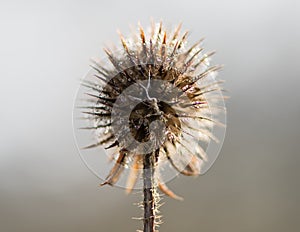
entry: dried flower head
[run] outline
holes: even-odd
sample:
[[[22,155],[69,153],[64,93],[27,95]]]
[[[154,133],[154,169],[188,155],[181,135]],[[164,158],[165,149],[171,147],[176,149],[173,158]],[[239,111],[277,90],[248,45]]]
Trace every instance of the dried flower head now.
[[[158,221],[157,213],[158,195],[155,190],[157,186],[165,194],[177,199],[182,199],[169,190],[165,184],[164,173],[167,169],[165,164],[172,166],[176,173],[181,173],[188,176],[198,176],[201,172],[201,167],[207,159],[205,148],[210,140],[217,140],[211,133],[214,125],[221,124],[214,118],[223,109],[216,104],[220,99],[220,81],[216,81],[214,76],[221,66],[209,66],[209,59],[215,52],[203,54],[203,49],[200,45],[202,40],[187,48],[186,41],[189,33],[180,34],[181,24],[170,33],[160,24],[152,24],[149,33],[145,33],[143,28],[139,26],[139,33],[127,38],[120,36],[123,49],[121,51],[105,50],[111,66],[94,61],[92,66],[95,72],[96,82],[85,81],[83,85],[88,88],[89,104],[83,113],[88,117],[91,126],[84,128],[94,130],[96,142],[86,148],[104,146],[110,153],[115,162],[103,184],[115,185],[125,170],[129,170],[126,189],[129,193],[134,187],[140,174],[143,173],[144,209],[144,231],[154,231]]]

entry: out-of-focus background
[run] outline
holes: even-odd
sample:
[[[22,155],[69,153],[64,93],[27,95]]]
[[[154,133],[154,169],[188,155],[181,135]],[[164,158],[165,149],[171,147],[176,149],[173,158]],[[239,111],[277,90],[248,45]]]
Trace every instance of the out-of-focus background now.
[[[121,189],[108,187],[98,188],[100,181],[86,168],[80,159],[73,137],[72,118],[73,101],[81,78],[88,72],[89,57],[102,56],[103,44],[119,40],[115,29],[128,33],[130,24],[135,25],[139,20],[143,26],[149,25],[151,15],[156,20],[162,19],[172,26],[183,21],[185,28],[191,28],[191,40],[206,37],[204,45],[208,51],[216,49],[218,53],[214,58],[214,63],[224,63],[226,68],[219,75],[226,80],[226,87],[230,92],[231,99],[227,101],[228,113],[228,123],[227,134],[223,148],[217,161],[207,174],[198,178],[179,177],[169,184],[179,194],[185,197],[184,203],[165,198],[166,204],[161,208],[165,222],[161,227],[161,231],[186,231],[275,232],[300,230],[300,186],[299,182],[300,146],[300,64],[300,4],[298,0],[206,1],[95,1],[2,1],[0,3],[0,101],[1,105],[0,136],[0,232],[65,232],[134,231],[142,227],[140,222],[130,218],[140,216],[142,212],[133,204],[142,200],[139,193],[127,197]]]

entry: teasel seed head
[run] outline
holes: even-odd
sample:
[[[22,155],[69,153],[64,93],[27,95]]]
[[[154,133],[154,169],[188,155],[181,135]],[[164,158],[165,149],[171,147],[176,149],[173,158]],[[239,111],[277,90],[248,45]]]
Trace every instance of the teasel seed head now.
[[[189,176],[198,176],[201,172],[201,167],[207,160],[204,144],[212,140],[217,140],[211,132],[214,126],[221,124],[213,117],[225,109],[217,105],[222,95],[213,95],[222,91],[220,86],[222,82],[215,79],[215,75],[222,66],[210,66],[208,61],[215,52],[203,53],[202,39],[191,46],[187,45],[188,32],[181,33],[181,24],[172,31],[166,30],[161,22],[152,26],[147,34],[140,25],[137,34],[126,38],[120,32],[120,37],[122,49],[118,51],[106,48],[104,50],[111,65],[103,64],[97,61],[93,61],[92,66],[95,72],[95,82],[84,81],[83,85],[89,89],[88,93],[89,105],[85,107],[84,113],[88,118],[91,126],[84,128],[94,130],[96,143],[90,145],[85,148],[102,146],[112,154],[112,159],[115,163],[102,185],[115,185],[120,178],[125,169],[129,169],[126,191],[131,192],[139,178],[140,173],[143,173],[143,183],[145,214],[143,220],[152,221],[151,225],[144,227],[144,231],[156,231],[157,222],[157,204],[159,196],[156,192],[156,187],[170,197],[181,200],[182,198],[178,196],[167,187],[163,178],[166,163],[170,164],[176,172]],[[146,212],[147,206],[150,211]]]

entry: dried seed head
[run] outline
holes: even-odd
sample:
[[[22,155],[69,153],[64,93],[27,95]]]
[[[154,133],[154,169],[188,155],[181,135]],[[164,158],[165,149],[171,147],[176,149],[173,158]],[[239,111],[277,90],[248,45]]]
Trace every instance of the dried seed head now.
[[[127,177],[126,184],[127,192],[131,191],[136,185],[140,171],[144,167],[143,160],[146,154],[153,154],[156,173],[154,177],[159,189],[169,196],[179,199],[180,198],[170,191],[164,183],[180,173],[190,176],[195,176],[205,172],[201,169],[206,162],[210,166],[215,159],[221,144],[211,149],[212,157],[208,157],[207,152],[208,145],[211,140],[217,141],[212,132],[217,124],[221,124],[225,122],[223,99],[221,92],[220,81],[215,80],[215,75],[222,66],[209,66],[209,60],[214,52],[204,54],[201,45],[202,40],[189,47],[187,45],[187,32],[180,34],[181,24],[172,31],[167,31],[161,23],[151,27],[147,34],[141,26],[137,35],[126,38],[120,35],[122,50],[116,51],[106,48],[105,52],[110,63],[103,64],[98,61],[93,61],[91,80],[84,80],[83,84],[88,90],[87,97],[89,104],[83,112],[90,125],[84,128],[94,130],[95,143],[85,148],[104,147],[112,156],[113,164],[110,171],[103,184],[115,185],[125,171]],[[219,134],[222,141],[224,134],[224,128]]]

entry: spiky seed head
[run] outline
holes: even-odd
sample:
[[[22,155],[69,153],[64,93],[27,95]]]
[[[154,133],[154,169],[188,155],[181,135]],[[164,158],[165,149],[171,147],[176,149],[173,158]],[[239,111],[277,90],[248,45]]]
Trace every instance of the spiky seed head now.
[[[161,23],[153,25],[147,34],[141,26],[137,34],[126,38],[120,34],[122,50],[116,51],[106,48],[105,52],[110,63],[104,65],[97,61],[93,62],[92,66],[95,72],[96,83],[86,82],[82,83],[89,89],[88,95],[90,104],[83,113],[88,116],[91,126],[86,127],[95,131],[96,143],[87,147],[103,146],[113,154],[115,163],[103,184],[115,185],[125,168],[130,167],[127,184],[128,193],[133,189],[142,166],[143,155],[156,151],[156,166],[157,172],[156,179],[158,187],[169,196],[180,199],[164,185],[163,173],[168,162],[176,171],[189,176],[195,176],[201,174],[201,166],[207,159],[204,147],[211,139],[215,139],[211,132],[214,125],[218,123],[213,117],[220,112],[218,107],[213,106],[221,99],[214,96],[213,93],[220,93],[220,81],[216,81],[214,77],[221,66],[209,66],[209,59],[215,52],[204,54],[201,45],[202,40],[189,47],[187,45],[188,32],[180,33],[181,25],[171,31],[166,30]]]

